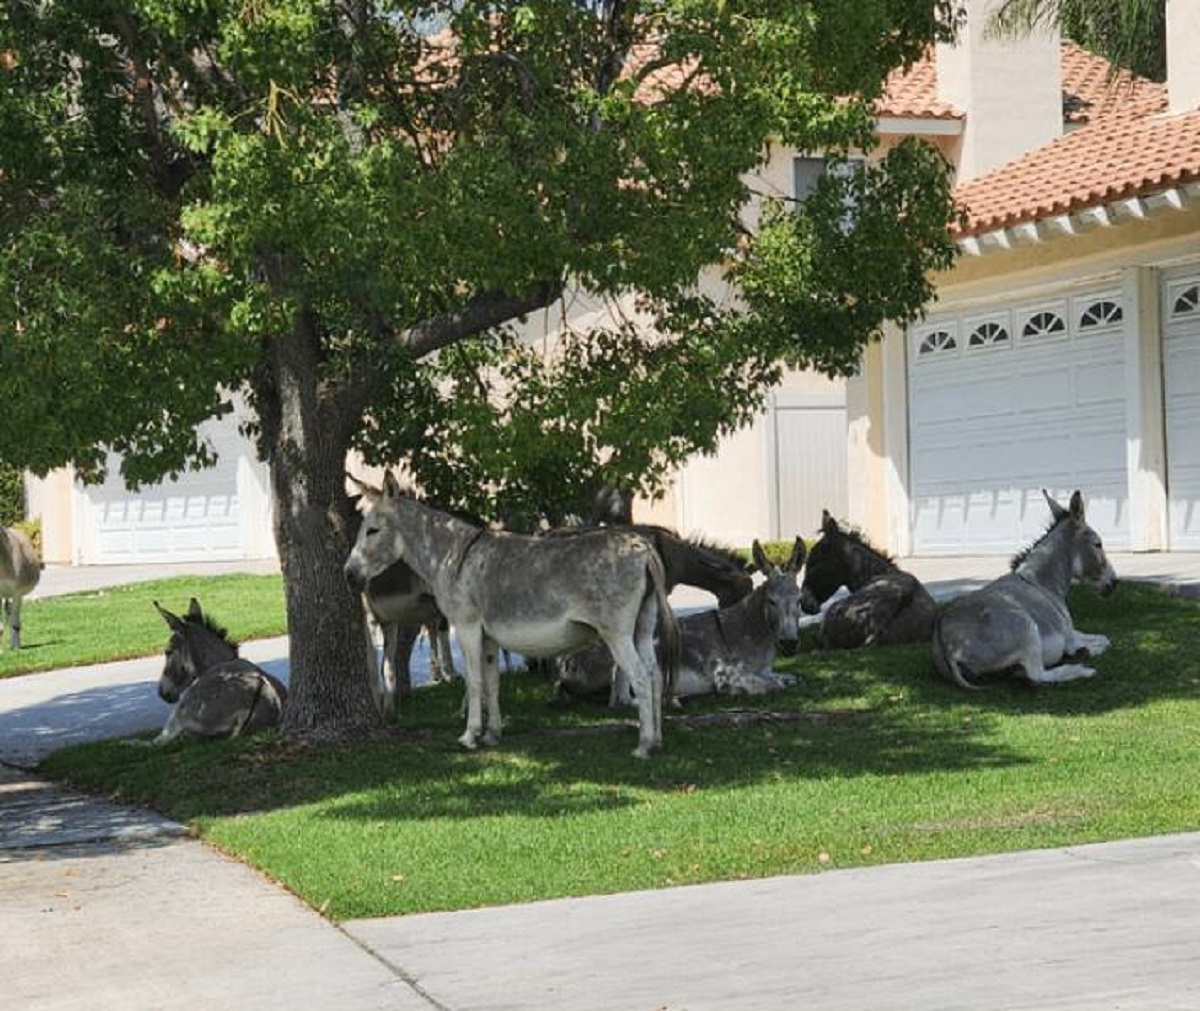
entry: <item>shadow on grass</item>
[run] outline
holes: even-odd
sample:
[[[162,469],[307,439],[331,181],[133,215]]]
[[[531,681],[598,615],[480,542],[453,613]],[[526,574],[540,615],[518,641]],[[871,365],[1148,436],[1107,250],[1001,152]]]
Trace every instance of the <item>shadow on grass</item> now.
[[[1015,682],[972,693],[945,683],[933,673],[927,645],[844,652],[807,652],[779,667],[799,675],[796,687],[752,705],[800,717],[734,728],[667,725],[664,750],[647,763],[630,757],[637,733],[624,717],[590,705],[563,711],[548,706],[549,684],[523,672],[504,677],[505,738],[499,748],[469,754],[458,750],[460,686],[440,686],[419,691],[405,706],[398,729],[384,738],[347,745],[306,745],[263,737],[252,740],[182,744],[151,753],[104,744],[55,755],[47,765],[50,773],[148,803],[182,820],[318,803],[326,805],[321,817],[343,820],[465,818],[486,814],[542,818],[641,803],[648,794],[868,776],[897,777],[1019,766],[1030,759],[1003,742],[1002,723],[1028,715],[1092,716],[1167,699],[1200,697],[1200,604],[1144,587],[1124,586],[1105,601],[1083,591],[1071,600],[1079,627],[1111,636],[1113,648],[1096,662],[1096,679],[1036,690]],[[686,712],[705,713],[749,708],[748,704],[698,699]]]
[[[1016,677],[994,678],[974,692],[948,683],[935,673],[927,644],[854,652],[814,651],[801,660],[779,668],[796,674],[803,680],[813,669],[822,673],[825,695],[862,699],[877,695],[881,684],[902,692],[910,701],[923,706],[969,706],[972,710],[1002,714],[1031,714],[1072,716],[1095,715],[1169,699],[1194,699],[1200,697],[1200,601],[1169,594],[1152,585],[1120,584],[1114,594],[1104,599],[1084,587],[1071,591],[1070,608],[1077,629],[1110,637],[1112,647],[1103,654],[1085,662],[1096,670],[1095,678],[1039,687]]]

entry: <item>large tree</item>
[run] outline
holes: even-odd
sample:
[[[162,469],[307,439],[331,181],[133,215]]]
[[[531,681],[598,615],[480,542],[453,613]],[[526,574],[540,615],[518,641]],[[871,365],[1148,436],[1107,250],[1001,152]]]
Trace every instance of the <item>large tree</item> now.
[[[954,32],[953,0],[395,0],[8,0],[0,19],[0,371],[6,388],[0,459],[39,471],[70,463],[86,478],[100,474],[107,451],[120,452],[125,480],[142,483],[208,460],[195,426],[227,410],[232,393],[244,390],[257,414],[254,436],[271,472],[291,643],[291,732],[345,735],[374,726],[361,610],[340,575],[351,527],[342,484],[346,451],[356,443],[379,456],[406,454],[431,486],[471,472],[491,424],[511,424],[512,445],[530,444],[529,426],[554,429],[566,384],[578,415],[558,426],[567,442],[587,432],[587,453],[610,460],[626,426],[644,417],[649,434],[625,471],[653,471],[656,445],[678,458],[745,417],[783,360],[846,373],[885,319],[910,320],[929,297],[928,272],[949,264],[951,199],[943,161],[920,143],[901,144],[862,172],[833,172],[802,208],[768,205],[752,227],[743,213],[770,142],[835,156],[872,147],[871,103],[887,73]],[[639,292],[642,326],[582,335],[547,373],[496,329],[559,298],[569,286],[603,297]],[[449,410],[445,389],[484,374],[501,374],[514,394],[503,418],[478,397],[474,413]],[[739,289],[736,305],[704,296],[695,279],[710,267]]]

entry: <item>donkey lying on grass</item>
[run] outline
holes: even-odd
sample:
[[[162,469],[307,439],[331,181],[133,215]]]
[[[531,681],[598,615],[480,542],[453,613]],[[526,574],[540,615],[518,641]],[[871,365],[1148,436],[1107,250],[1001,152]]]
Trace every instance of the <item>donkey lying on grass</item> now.
[[[202,737],[231,737],[277,726],[287,697],[287,689],[281,682],[251,662],[237,657],[238,647],[229,640],[225,631],[203,613],[197,600],[192,598],[186,615],[182,618],[153,603],[171,631],[159,686],[159,696],[174,707],[161,733],[152,743],[160,746],[182,735]]]
[[[842,529],[826,509],[822,514],[821,537],[809,553],[802,590],[802,606],[807,614],[816,614],[841,586],[851,591],[847,597],[828,606],[820,626],[820,642],[826,648],[850,648],[906,642],[929,641],[937,607],[931,595],[916,577],[900,569],[891,558],[871,545],[856,530]]]
[[[678,653],[678,629],[667,599],[662,561],[643,536],[605,527],[570,537],[535,537],[491,532],[402,494],[391,472],[386,473],[382,497],[366,515],[344,571],[351,586],[361,591],[371,579],[402,558],[431,589],[438,605],[456,631],[466,664],[467,726],[459,741],[465,748],[496,744],[501,738],[498,650],[502,648],[528,656],[552,656],[578,649],[598,639],[604,641],[636,689],[639,715],[639,740],[634,755],[644,758],[661,743],[661,713],[665,671],[667,692],[672,688]],[[653,647],[656,627],[664,646],[664,663],[661,669]],[[484,698],[488,725],[484,729]]]
[[[1015,671],[1034,684],[1056,683],[1094,676],[1093,667],[1062,662],[1067,659],[1098,656],[1110,643],[1106,636],[1081,633],[1075,629],[1065,600],[1070,586],[1075,579],[1088,583],[1105,596],[1115,588],[1117,578],[1105,555],[1100,537],[1086,522],[1082,494],[1076,490],[1066,510],[1043,490],[1053,516],[1052,526],[1037,541],[1014,558],[1009,573],[975,591],[960,596],[947,605],[936,620],[932,642],[934,663],[940,674],[963,687],[978,687],[973,679],[983,675]]]
[[[731,606],[687,615],[679,619],[681,653],[674,693],[677,698],[711,694],[735,696],[765,694],[790,686],[795,678],[773,672],[776,655],[794,656],[799,644],[800,591],[796,577],[805,557],[804,541],[797,537],[791,556],[782,568],[769,562],[757,540],[753,545],[754,562],[767,578],[747,596]],[[612,658],[601,643],[584,651],[557,659],[556,698],[609,694],[617,673]]]
[[[34,589],[39,581],[42,567],[33,544],[25,534],[12,529],[0,526],[0,648],[3,648],[4,631],[7,625],[11,649],[20,649],[21,615],[22,599]]]

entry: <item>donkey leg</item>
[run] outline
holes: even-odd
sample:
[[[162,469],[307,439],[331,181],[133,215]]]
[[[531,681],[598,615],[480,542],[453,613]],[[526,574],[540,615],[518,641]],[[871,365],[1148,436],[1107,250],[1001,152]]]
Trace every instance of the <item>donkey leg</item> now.
[[[439,676],[437,680],[450,683],[458,676],[455,669],[449,628],[447,626],[437,631],[435,639],[436,652],[439,658]]]
[[[465,692],[467,715],[466,729],[459,739],[460,745],[469,750],[475,750],[483,727],[482,704],[483,658],[483,632],[481,627],[459,629],[460,645],[463,653],[465,666]]]
[[[1111,644],[1109,639],[1101,634],[1090,634],[1081,632],[1072,628],[1067,634],[1064,651],[1066,656],[1083,658],[1098,656],[1107,650]]]
[[[633,688],[638,712],[639,732],[638,746],[633,752],[634,757],[647,758],[658,742],[655,727],[653,689],[651,685],[651,675],[642,662],[631,639],[619,639],[607,643],[619,670],[624,672]]]
[[[662,672],[655,649],[654,634],[658,619],[658,605],[653,595],[648,595],[639,613],[635,628],[634,644],[643,668],[648,674],[651,699],[652,723],[653,734],[652,747],[660,747],[662,743],[662,721],[664,685]]]
[[[160,734],[148,743],[155,747],[166,745],[183,733],[185,728],[179,714],[178,704],[171,712]]]
[[[1095,670],[1085,666],[1073,664],[1061,664],[1048,668],[1044,664],[1042,646],[1039,638],[1031,641],[1025,654],[1019,662],[1028,681],[1035,685],[1059,683],[1094,676]]]
[[[11,645],[12,649],[16,650],[20,649],[21,613],[22,597],[18,595],[11,598],[10,605],[10,613]]]
[[[420,625],[394,623],[387,626],[391,633],[390,642],[387,638],[385,629],[385,653],[392,672],[391,686],[394,697],[399,702],[411,697],[412,692],[411,669],[411,653],[420,634]]]
[[[485,637],[483,644],[482,667],[486,714],[486,728],[481,741],[486,746],[496,746],[501,739],[502,721],[500,706],[500,685],[498,659],[498,645],[489,637]]]

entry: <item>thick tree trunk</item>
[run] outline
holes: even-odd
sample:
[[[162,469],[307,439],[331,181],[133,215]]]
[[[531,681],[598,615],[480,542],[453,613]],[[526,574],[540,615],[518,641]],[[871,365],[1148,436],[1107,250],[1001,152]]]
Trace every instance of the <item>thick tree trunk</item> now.
[[[282,725],[284,733],[331,740],[359,736],[380,728],[382,720],[372,700],[369,679],[375,667],[360,598],[348,588],[342,570],[351,547],[350,508],[344,488],[345,460],[353,418],[344,417],[345,408],[319,375],[319,340],[302,319],[296,333],[282,339],[270,354],[270,366],[253,383],[262,429],[260,434],[268,453],[275,504],[275,531],[283,574],[290,645],[291,690]]]

